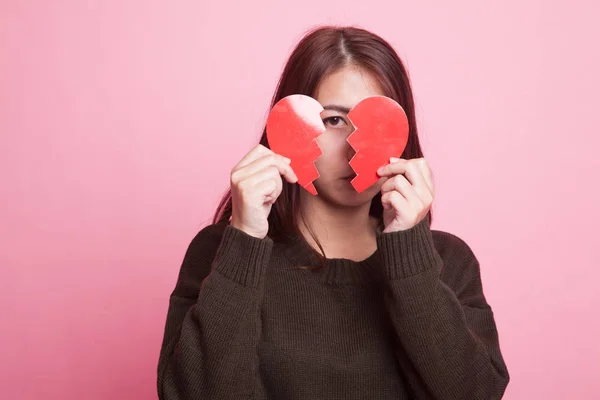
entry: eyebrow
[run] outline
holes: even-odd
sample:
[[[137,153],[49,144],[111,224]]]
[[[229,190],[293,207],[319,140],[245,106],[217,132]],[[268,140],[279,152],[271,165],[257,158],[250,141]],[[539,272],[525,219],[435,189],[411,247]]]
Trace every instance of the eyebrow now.
[[[351,109],[349,108],[337,105],[327,105],[322,108],[325,110],[331,110],[338,111],[345,114],[348,114]]]

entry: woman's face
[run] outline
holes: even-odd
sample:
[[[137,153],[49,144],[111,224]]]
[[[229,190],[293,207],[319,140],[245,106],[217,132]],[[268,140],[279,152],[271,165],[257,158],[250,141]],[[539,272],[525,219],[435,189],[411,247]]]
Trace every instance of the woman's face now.
[[[361,193],[356,192],[350,182],[356,176],[349,163],[355,152],[346,140],[355,128],[347,116],[348,111],[366,97],[377,95],[385,95],[375,77],[371,74],[354,66],[348,66],[326,76],[318,86],[314,97],[324,108],[321,116],[327,131],[316,139],[323,154],[316,160],[315,164],[320,175],[314,184],[319,196],[337,204],[345,206],[357,206],[371,201],[378,192],[385,178],[381,179],[369,188]]]

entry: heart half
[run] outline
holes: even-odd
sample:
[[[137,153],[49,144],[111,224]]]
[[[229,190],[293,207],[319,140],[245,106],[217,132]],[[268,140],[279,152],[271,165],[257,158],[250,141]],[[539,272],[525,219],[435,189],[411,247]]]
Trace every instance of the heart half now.
[[[347,140],[356,153],[350,161],[350,165],[357,175],[351,182],[356,191],[360,193],[375,183],[381,178],[376,174],[378,168],[389,163],[390,157],[400,157],[408,143],[409,126],[407,117],[402,107],[393,99],[383,96],[371,96],[362,100],[349,112],[348,117],[356,128],[349,136]]]
[[[316,138],[324,133],[326,129],[320,115],[324,109],[318,101],[309,96],[296,94],[285,97],[276,103],[270,112],[266,123],[267,139],[271,150],[292,160],[290,166],[298,178],[298,184],[314,195],[318,194],[312,182],[320,176],[313,162],[323,153],[317,143]]]

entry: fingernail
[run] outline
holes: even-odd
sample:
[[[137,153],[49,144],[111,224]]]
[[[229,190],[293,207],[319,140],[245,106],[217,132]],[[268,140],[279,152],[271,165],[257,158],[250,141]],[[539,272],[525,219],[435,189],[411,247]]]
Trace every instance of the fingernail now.
[[[291,159],[286,157],[283,157],[284,159],[288,164],[291,163]]]
[[[390,160],[390,162],[396,162],[400,160],[399,158],[395,157],[391,157]]]

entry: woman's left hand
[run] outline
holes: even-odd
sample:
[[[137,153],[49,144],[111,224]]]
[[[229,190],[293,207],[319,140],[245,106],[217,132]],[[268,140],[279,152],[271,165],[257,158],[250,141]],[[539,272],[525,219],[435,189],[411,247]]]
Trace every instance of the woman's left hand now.
[[[381,167],[377,172],[380,177],[390,177],[383,184],[381,188],[385,232],[390,232],[407,230],[413,227],[423,220],[429,211],[434,199],[434,187],[430,168],[424,158],[406,160],[397,158],[390,158],[390,164]]]

